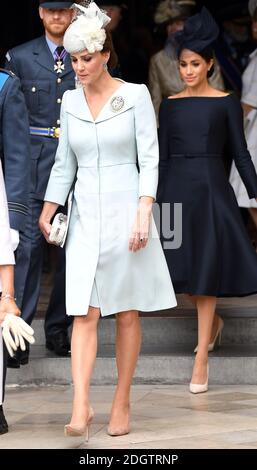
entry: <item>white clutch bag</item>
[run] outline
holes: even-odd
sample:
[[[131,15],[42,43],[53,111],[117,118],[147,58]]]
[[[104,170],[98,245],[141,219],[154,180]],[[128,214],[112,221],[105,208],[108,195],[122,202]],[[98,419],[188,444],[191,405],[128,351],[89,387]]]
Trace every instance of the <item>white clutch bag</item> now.
[[[49,237],[49,241],[63,248],[65,243],[68,231],[69,224],[72,206],[73,196],[73,189],[69,194],[68,198],[67,207],[67,215],[60,213],[56,214],[56,215],[53,220],[51,230]]]

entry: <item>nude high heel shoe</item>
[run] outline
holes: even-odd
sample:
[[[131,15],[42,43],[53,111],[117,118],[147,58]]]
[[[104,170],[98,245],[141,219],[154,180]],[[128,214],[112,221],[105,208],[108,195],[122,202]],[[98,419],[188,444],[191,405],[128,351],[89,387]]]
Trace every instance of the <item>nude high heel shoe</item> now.
[[[222,331],[224,327],[224,322],[222,318],[220,316],[218,322],[218,326],[213,342],[208,344],[208,352],[212,352],[214,349],[217,341],[217,345],[220,346],[221,342]],[[194,348],[194,353],[197,353],[198,351],[198,346],[196,346],[195,350]]]
[[[117,436],[121,436],[126,435],[130,433],[130,428],[128,424],[128,427],[122,428],[120,428],[112,429],[109,425],[107,429],[107,434],[110,436],[114,437]]]
[[[189,387],[190,392],[194,394],[203,393],[208,391],[208,387],[209,369],[209,365],[207,365],[207,379],[205,383],[206,384],[193,384],[191,381]]]
[[[92,422],[94,416],[94,412],[92,406],[91,408],[90,406],[88,419],[85,425],[82,427],[71,426],[70,424],[64,426],[64,433],[66,437],[74,437],[85,436],[85,441],[88,442],[89,440],[89,431],[90,425]]]
[[[125,429],[111,430],[108,426],[107,433],[107,434],[113,437],[117,436],[121,436],[126,435],[130,433],[130,431],[129,427]]]

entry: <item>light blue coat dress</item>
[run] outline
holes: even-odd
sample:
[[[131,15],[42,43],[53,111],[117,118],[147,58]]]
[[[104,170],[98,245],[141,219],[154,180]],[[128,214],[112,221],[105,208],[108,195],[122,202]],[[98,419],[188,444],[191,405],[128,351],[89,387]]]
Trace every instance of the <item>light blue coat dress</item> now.
[[[66,244],[66,295],[67,315],[87,315],[89,306],[100,307],[102,316],[130,310],[153,311],[170,308],[177,305],[169,273],[153,219],[151,233],[146,248],[134,253],[129,251],[129,240],[136,215],[139,197],[144,196],[156,197],[159,155],[155,115],[149,93],[145,85],[140,85],[123,82],[101,110],[96,120],[92,117],[82,88],[66,92],[63,98],[61,116],[61,135],[58,149],[44,200],[64,205],[75,177],[76,181],[72,210]],[[138,173],[137,162],[140,170]]]

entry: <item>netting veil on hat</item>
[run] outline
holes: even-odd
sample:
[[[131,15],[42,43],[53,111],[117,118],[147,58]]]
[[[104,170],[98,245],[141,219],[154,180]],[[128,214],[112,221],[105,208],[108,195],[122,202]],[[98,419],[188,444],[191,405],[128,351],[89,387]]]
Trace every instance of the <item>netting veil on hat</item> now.
[[[83,2],[83,5],[73,4],[71,8],[74,10],[74,16],[73,21],[66,31],[64,37],[63,44],[68,53],[75,53],[86,49],[90,53],[102,50],[106,39],[105,27],[111,20],[104,11],[99,8],[93,0]]]

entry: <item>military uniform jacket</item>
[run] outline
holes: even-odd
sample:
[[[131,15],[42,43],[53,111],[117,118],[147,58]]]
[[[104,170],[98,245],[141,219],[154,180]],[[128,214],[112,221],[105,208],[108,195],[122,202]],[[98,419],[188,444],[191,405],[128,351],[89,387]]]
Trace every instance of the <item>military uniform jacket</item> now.
[[[21,231],[24,229],[28,210],[28,201],[30,173],[30,144],[27,111],[23,94],[21,91],[20,80],[11,73],[4,70],[0,70],[0,78],[1,82],[0,91],[0,156],[4,171],[6,191],[7,195],[11,228]]]
[[[60,127],[60,108],[63,94],[66,90],[75,89],[75,78],[68,53],[64,61],[65,69],[58,75],[54,69],[55,62],[44,36],[36,39],[12,49],[7,53],[7,62],[6,66],[11,70],[20,78],[24,95],[29,113],[29,118],[30,126],[46,128],[56,127]],[[42,136],[31,136],[31,193],[37,199],[43,199],[47,183],[53,163],[58,143],[58,139]]]

